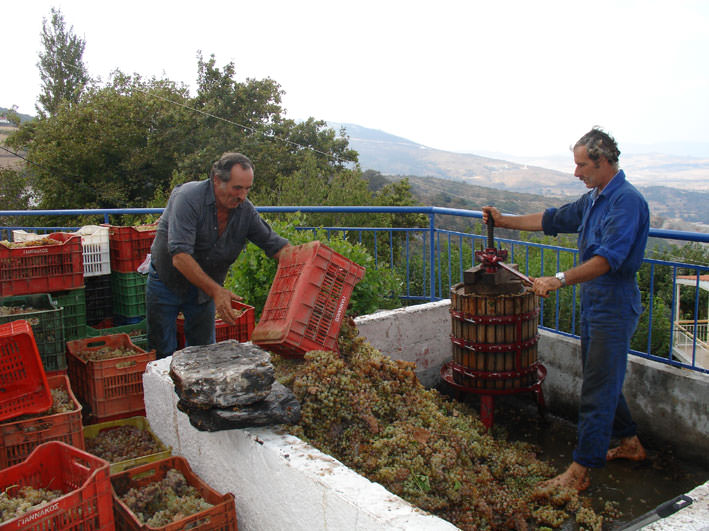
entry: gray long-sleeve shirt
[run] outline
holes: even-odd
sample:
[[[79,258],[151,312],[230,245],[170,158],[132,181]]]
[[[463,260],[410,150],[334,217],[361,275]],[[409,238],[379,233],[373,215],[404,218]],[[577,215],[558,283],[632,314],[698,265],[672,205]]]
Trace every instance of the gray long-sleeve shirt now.
[[[151,259],[161,281],[176,294],[184,294],[191,283],[172,265],[172,258],[175,254],[184,253],[191,255],[209,277],[222,285],[231,266],[249,240],[261,248],[271,258],[289,241],[275,233],[261,217],[248,199],[230,212],[226,228],[219,236],[217,216],[217,209],[212,180],[188,182],[175,188],[160,219],[151,251]],[[198,303],[206,302],[210,298],[200,289]]]

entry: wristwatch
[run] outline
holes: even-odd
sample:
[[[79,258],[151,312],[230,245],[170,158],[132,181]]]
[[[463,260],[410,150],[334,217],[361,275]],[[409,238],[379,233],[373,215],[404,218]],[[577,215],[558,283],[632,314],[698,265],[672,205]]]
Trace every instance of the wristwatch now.
[[[555,278],[559,280],[561,282],[561,286],[564,287],[567,285],[566,282],[565,273],[563,272],[558,272],[555,274]]]

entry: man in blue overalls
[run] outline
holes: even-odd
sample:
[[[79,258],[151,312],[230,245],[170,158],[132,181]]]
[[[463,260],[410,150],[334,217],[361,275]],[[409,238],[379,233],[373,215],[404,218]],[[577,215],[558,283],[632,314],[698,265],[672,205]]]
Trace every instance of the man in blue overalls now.
[[[578,233],[578,245],[581,258],[580,265],[552,276],[532,279],[534,292],[545,298],[551,292],[569,285],[581,284],[581,346],[583,373],[578,425],[578,442],[573,454],[573,462],[566,471],[543,485],[584,489],[590,485],[589,469],[603,467],[606,460],[621,458],[643,461],[646,455],[622,392],[630,340],[636,328],[642,309],[636,275],[643,257],[649,230],[649,211],[647,203],[638,190],[629,183],[617,165],[620,152],[614,139],[604,131],[594,127],[574,145],[575,175],[591,190],[575,202],[534,214],[518,216],[503,215],[494,207],[483,207],[483,219],[486,223],[491,215],[496,227],[528,231],[543,230],[545,234]],[[608,450],[612,436],[621,440],[618,447]]]

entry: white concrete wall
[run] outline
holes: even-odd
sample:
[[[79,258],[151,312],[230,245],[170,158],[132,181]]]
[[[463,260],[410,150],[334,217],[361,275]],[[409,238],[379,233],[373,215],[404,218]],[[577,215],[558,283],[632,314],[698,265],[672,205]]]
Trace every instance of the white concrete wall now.
[[[192,427],[187,416],[176,408],[177,397],[169,373],[169,358],[150,363],[143,377],[145,393],[146,414],[153,431],[164,443],[172,446],[173,455],[185,457],[196,474],[221,493],[232,492],[235,498],[239,531],[396,530],[431,530],[450,531],[458,528],[446,521],[424,512],[349,469],[333,458],[322,453],[295,437],[269,428],[239,429],[209,433],[200,431]]]

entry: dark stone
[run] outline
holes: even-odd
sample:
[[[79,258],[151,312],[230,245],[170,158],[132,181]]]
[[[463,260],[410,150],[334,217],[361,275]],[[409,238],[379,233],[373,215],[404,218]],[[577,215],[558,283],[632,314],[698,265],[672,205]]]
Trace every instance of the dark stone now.
[[[232,429],[297,423],[300,419],[300,405],[293,393],[289,389],[278,382],[274,382],[271,392],[265,400],[241,407],[204,409],[191,407],[182,400],[178,401],[177,407],[189,416],[191,425],[202,431],[218,431]]]
[[[269,395],[274,378],[274,369],[270,362],[270,354],[255,345],[230,340],[210,345],[188,347],[174,353],[171,361],[170,372],[178,397],[192,408],[212,409],[246,405],[262,401]]]

